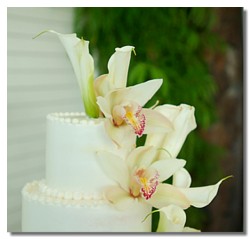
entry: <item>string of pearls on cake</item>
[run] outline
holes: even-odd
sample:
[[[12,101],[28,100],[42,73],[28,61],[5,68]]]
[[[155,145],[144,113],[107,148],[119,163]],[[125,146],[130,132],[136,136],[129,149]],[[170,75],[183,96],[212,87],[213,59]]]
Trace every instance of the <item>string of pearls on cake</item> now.
[[[108,203],[106,199],[105,198],[104,194],[96,193],[89,193],[77,191],[63,191],[53,188],[47,186],[44,179],[39,181],[34,181],[26,184],[22,191],[22,194],[31,200],[37,200],[41,202],[42,203],[46,203],[62,205],[79,206],[95,206]]]
[[[103,121],[100,119],[92,119],[88,117],[85,113],[86,112],[54,112],[56,113],[51,113],[47,115],[47,119],[53,121],[59,121],[63,123],[67,123],[77,125],[95,125],[100,123]]]

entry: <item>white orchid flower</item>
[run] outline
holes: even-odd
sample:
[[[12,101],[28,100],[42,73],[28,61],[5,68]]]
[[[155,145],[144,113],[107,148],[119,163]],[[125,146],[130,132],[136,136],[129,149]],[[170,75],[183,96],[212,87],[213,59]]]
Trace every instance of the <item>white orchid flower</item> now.
[[[186,215],[183,209],[178,206],[174,205],[169,205],[158,210],[156,210],[160,212],[159,224],[158,222],[157,232],[200,232],[200,230],[188,227],[185,227],[186,219]]]
[[[77,38],[76,34],[62,34],[52,30],[48,30],[40,33],[36,37],[44,33],[49,32],[57,35],[65,49],[70,60],[75,74],[79,85],[84,106],[86,113],[91,117],[95,118],[99,117],[99,109],[96,103],[96,98],[94,86],[94,62],[92,57],[89,52],[89,41]]]
[[[151,147],[147,147],[139,147],[130,152],[127,158],[122,158],[121,155],[115,155],[114,153],[102,151],[103,152],[98,152],[99,162],[104,172],[117,183],[117,186],[112,186],[106,189],[106,198],[118,208],[122,209],[127,207],[136,200],[150,205],[157,208],[166,206],[173,204],[180,206],[182,208],[188,208],[190,204],[189,200],[176,188],[169,184],[163,184],[162,182],[169,178],[177,171],[185,165],[185,160],[177,159],[173,159],[155,158],[158,153],[158,149]]]
[[[135,50],[133,46],[123,46],[125,47],[115,49],[115,53],[110,57],[108,64],[108,69],[109,73],[99,76],[95,81],[95,89],[98,96],[103,96],[103,97],[109,93],[111,91],[122,88],[125,88],[127,84],[127,78],[130,60],[131,56],[131,52]]]
[[[113,153],[103,151],[98,153],[100,165],[106,174],[118,184],[117,186],[112,186],[106,190],[106,196],[108,200],[119,208],[127,206],[135,200],[138,200],[148,204],[156,208],[162,208],[172,204],[181,207],[182,209],[186,209],[191,206],[200,208],[208,205],[213,200],[217,193],[220,185],[226,178],[223,179],[214,185],[199,187],[190,187],[191,183],[191,178],[187,170],[183,168],[186,162],[187,161],[181,159],[169,158],[166,152],[165,153],[166,157],[163,157],[164,153],[159,156],[158,151],[160,150],[151,146],[142,146],[131,151],[128,156],[124,155],[117,155]],[[173,185],[162,182],[171,177],[173,175]]]
[[[136,135],[140,137],[142,134],[146,134],[152,132],[167,132],[172,130],[172,125],[168,119],[163,115],[157,111],[150,109],[142,108],[147,102],[155,93],[160,87],[162,83],[162,79],[155,79],[133,86],[125,88],[114,90],[108,93],[105,97],[99,96],[97,98],[97,102],[103,114],[108,120],[106,126],[107,130],[109,134],[116,143],[121,146],[127,145],[126,142],[129,141],[135,143]]]
[[[166,105],[156,106],[155,110],[163,115],[170,120],[173,126],[173,130],[167,133],[163,132],[156,132],[148,134],[145,145],[152,145],[156,147],[163,148],[168,152],[170,157],[176,158],[181,149],[181,148],[185,141],[187,136],[192,130],[196,128],[196,123],[194,115],[195,108],[191,106],[184,104],[177,106],[165,104]]]

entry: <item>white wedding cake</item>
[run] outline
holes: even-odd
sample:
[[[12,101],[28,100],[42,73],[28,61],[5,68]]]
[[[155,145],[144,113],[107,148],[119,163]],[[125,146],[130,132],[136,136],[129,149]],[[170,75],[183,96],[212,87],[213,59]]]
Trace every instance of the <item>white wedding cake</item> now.
[[[47,116],[46,160],[46,175],[44,180],[29,183],[23,188],[22,195],[23,199],[22,212],[22,231],[25,232],[147,232],[151,231],[151,220],[147,219],[146,221],[142,222],[144,218],[152,209],[149,205],[135,202],[134,207],[127,210],[118,210],[106,200],[103,190],[106,187],[115,184],[104,173],[97,162],[97,151],[100,150],[118,151],[117,147],[108,136],[105,131],[102,119],[90,119],[83,113],[54,113]]]
[[[193,232],[198,230],[185,226],[186,220],[185,210],[192,206],[200,208],[209,204],[217,194],[219,186],[225,178],[213,185],[198,187],[191,187],[191,174],[184,168],[186,161],[177,157],[187,136],[196,126],[193,106],[182,104],[178,106],[168,104],[157,106],[158,102],[149,108],[144,107],[162,85],[163,79],[148,80],[136,85],[127,87],[127,77],[131,53],[134,49],[133,45],[116,48],[108,63],[108,73],[94,79],[94,61],[88,50],[89,42],[76,37],[76,34],[63,34],[50,30],[41,33],[49,32],[57,35],[64,47],[72,64],[80,89],[84,105],[85,113],[52,113],[47,116],[46,161],[45,178],[39,181],[27,183],[22,190],[22,232],[151,232],[152,213],[160,213],[156,232]],[[138,146],[136,139],[147,134],[144,146]]]

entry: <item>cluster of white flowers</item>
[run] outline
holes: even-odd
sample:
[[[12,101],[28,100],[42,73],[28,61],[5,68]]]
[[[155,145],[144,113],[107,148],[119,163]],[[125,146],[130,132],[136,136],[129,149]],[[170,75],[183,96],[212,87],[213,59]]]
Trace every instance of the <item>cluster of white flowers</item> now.
[[[186,215],[184,210],[192,206],[200,208],[209,204],[214,198],[223,179],[214,185],[199,187],[191,187],[191,176],[185,168],[186,161],[177,157],[188,134],[197,127],[194,114],[194,107],[184,104],[177,106],[167,104],[148,108],[143,108],[162,85],[163,79],[150,80],[127,88],[127,78],[131,54],[134,50],[134,46],[125,46],[121,48],[116,48],[108,63],[108,73],[100,76],[94,80],[94,61],[89,52],[89,42],[76,37],[76,34],[61,34],[50,30],[44,32],[50,32],[57,35],[65,48],[71,62],[79,84],[86,113],[91,117],[102,117],[105,121],[106,131],[118,147],[124,149],[122,154],[117,155],[113,152],[99,151],[98,155],[100,164],[105,173],[116,182],[117,186],[109,187],[105,192],[107,199],[119,209],[129,208],[134,203],[145,203],[157,208],[160,216],[157,232],[178,232],[199,231],[185,226],[186,220]],[[143,133],[147,135],[144,146],[136,147],[136,137],[141,137]],[[172,184],[164,183],[172,176]]]

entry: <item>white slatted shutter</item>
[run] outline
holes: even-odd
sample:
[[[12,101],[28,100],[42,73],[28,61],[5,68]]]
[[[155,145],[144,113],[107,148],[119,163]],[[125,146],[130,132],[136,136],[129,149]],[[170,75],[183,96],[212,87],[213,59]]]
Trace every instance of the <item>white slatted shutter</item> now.
[[[7,27],[8,45],[7,53],[8,61],[8,78],[7,82],[8,92],[7,98],[8,110],[8,123],[7,127],[8,147],[7,151],[8,155],[7,184],[8,206],[8,232],[19,232],[21,229],[21,190],[26,182],[44,177],[45,159],[45,127],[46,115],[51,112],[83,111],[79,89],[71,65],[63,48],[57,37],[51,34],[45,34],[34,40],[31,38],[44,29],[52,29],[62,33],[72,33],[73,15],[73,8],[8,8],[7,19],[8,29]]]

